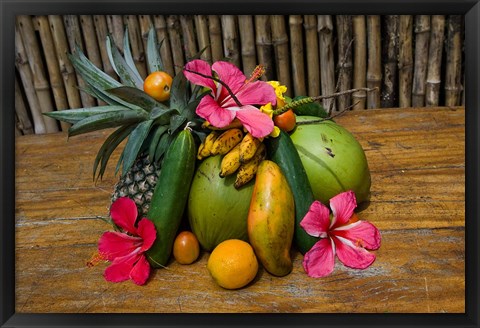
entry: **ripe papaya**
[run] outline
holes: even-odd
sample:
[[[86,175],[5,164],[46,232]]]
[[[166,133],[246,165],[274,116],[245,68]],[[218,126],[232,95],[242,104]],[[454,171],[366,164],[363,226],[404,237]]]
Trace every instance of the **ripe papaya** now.
[[[272,161],[268,160],[263,160],[259,165],[257,172],[248,214],[247,224],[249,241],[253,248],[258,259],[268,272],[276,276],[284,276],[290,273],[293,267],[292,261],[290,255],[290,251],[293,239],[295,222],[294,199],[288,183],[280,167]]]

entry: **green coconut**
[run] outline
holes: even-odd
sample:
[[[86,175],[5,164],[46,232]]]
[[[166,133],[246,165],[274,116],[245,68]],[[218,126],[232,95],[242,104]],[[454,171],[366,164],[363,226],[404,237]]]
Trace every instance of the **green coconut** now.
[[[318,121],[318,117],[304,116],[297,116],[297,127],[290,136],[299,154],[305,169],[314,194],[315,198],[325,204],[334,196],[344,191],[354,190],[358,203],[366,201],[370,196],[371,178],[367,160],[362,146],[348,130],[333,121],[327,120],[312,124],[302,124],[302,122],[314,120]]]
[[[187,209],[189,222],[193,232],[197,237],[201,245],[205,250],[210,251],[214,249],[218,244],[227,239],[238,239],[248,241],[247,226],[247,217],[254,184],[253,180],[238,190],[234,187],[235,178],[235,174],[222,178],[219,176],[221,160],[221,156],[217,155],[205,159],[197,168],[190,190]]]

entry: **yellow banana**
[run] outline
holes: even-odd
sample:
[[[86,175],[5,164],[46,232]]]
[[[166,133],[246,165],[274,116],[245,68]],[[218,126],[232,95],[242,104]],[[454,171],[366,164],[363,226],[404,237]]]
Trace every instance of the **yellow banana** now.
[[[212,146],[211,155],[219,155],[217,154],[223,155],[227,153],[232,149],[239,143],[240,143],[243,137],[243,133],[241,129],[235,128],[226,131],[221,134],[215,141]]]
[[[254,137],[249,133],[247,133],[240,143],[240,163],[244,163],[250,160],[255,154],[259,146],[262,142],[260,139]]]
[[[234,182],[234,187],[237,189],[249,182],[251,180],[252,180],[256,173],[259,165],[266,157],[266,149],[265,144],[261,143],[257,150],[255,154],[248,162],[241,164],[238,170],[235,183]]]
[[[204,148],[205,144],[202,142],[199,146],[197,153],[197,158],[198,160],[202,160],[204,157],[202,156],[202,152]]]
[[[220,133],[221,132],[215,131],[211,131],[207,136],[204,141],[199,147],[197,159],[203,159],[211,155],[211,151],[214,143],[217,138],[219,137]]]
[[[224,177],[232,174],[237,171],[241,164],[240,161],[240,144],[238,144],[231,150],[222,158],[221,165],[220,177]]]

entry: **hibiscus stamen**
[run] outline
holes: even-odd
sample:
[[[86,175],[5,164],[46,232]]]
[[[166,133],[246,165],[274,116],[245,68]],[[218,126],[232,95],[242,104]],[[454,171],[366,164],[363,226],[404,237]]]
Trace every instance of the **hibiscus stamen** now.
[[[230,88],[226,83],[219,79],[213,76],[206,75],[199,72],[194,71],[184,68],[185,71],[190,73],[198,75],[205,78],[211,79],[216,82],[221,84],[227,91],[232,98],[239,107],[241,107],[243,106],[241,102],[238,99]]]
[[[262,76],[265,74],[266,70],[264,66],[260,64],[261,65],[257,65],[253,71],[249,79],[245,81],[245,84],[251,83],[257,80]]]
[[[107,261],[107,256],[101,253],[97,252],[95,253],[94,253],[89,261],[87,261],[86,266],[90,268],[96,266],[98,263]]]

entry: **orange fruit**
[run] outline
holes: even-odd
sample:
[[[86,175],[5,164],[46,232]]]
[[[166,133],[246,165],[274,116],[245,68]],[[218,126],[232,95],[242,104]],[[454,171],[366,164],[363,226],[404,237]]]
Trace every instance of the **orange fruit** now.
[[[210,255],[207,264],[207,269],[214,280],[217,284],[226,289],[237,289],[245,286],[251,282],[255,277],[258,271],[258,262],[253,249],[249,243],[238,239],[230,239],[224,241],[217,245]]]
[[[286,132],[290,132],[291,131],[295,128],[296,124],[296,117],[292,109],[289,110],[279,115],[274,116],[273,120],[275,125],[282,130]]]
[[[163,71],[155,71],[148,75],[145,80],[143,86],[145,94],[146,92],[150,96],[158,101],[162,102],[168,100],[170,97],[170,92],[173,78],[167,73]]]
[[[181,231],[177,236],[174,242],[173,249],[173,255],[176,261],[181,264],[190,264],[194,262],[199,256],[200,248],[198,240],[196,236],[192,232],[188,231]]]

